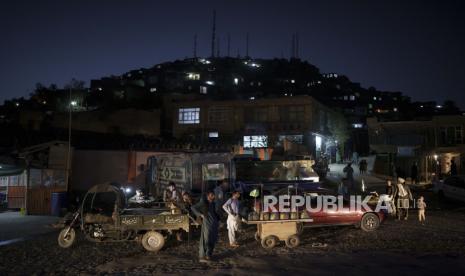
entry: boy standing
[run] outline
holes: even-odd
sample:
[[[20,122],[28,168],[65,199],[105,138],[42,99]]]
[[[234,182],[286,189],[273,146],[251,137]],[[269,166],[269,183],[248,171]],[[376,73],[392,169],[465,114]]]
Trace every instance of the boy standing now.
[[[422,196],[421,195],[417,202],[418,208],[418,216],[419,222],[425,222],[425,208],[427,207],[425,202],[424,201],[424,197]]]

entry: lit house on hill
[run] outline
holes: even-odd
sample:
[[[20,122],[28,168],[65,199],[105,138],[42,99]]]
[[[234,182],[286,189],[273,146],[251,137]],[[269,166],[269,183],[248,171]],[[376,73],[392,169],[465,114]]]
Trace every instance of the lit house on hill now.
[[[297,96],[293,97],[253,99],[248,100],[200,101],[179,102],[174,105],[173,113],[173,136],[182,140],[200,143],[219,143],[239,146],[239,153],[246,153],[253,154],[262,159],[271,159],[273,154],[287,156],[301,156],[305,155],[317,157],[329,150],[330,145],[334,145],[334,141],[331,141],[327,125],[330,120],[339,115],[309,96]]]

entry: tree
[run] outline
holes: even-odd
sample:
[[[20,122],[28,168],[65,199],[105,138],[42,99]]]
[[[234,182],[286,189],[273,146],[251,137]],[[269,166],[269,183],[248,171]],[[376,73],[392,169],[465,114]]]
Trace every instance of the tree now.
[[[64,89],[69,90],[69,89],[78,90],[83,90],[85,87],[85,82],[81,80],[78,80],[74,78],[72,78],[70,82],[64,86]]]
[[[331,133],[333,137],[337,142],[337,146],[339,151],[341,155],[341,157],[343,157],[345,152],[345,144],[349,138],[350,136],[348,126],[348,124],[345,118],[345,117],[340,114],[331,114],[328,121],[328,128]]]

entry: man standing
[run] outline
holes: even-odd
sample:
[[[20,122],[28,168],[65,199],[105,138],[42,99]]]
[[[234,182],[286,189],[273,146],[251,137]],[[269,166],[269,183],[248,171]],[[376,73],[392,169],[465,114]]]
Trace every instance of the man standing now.
[[[231,248],[232,247],[236,249],[239,245],[236,240],[236,232],[238,229],[240,221],[239,212],[239,202],[240,192],[238,191],[234,191],[231,198],[222,206],[224,211],[228,214],[227,221],[228,235]]]
[[[346,178],[349,183],[350,189],[352,192],[354,189],[354,180],[353,176],[354,170],[351,165],[351,162],[349,162],[345,168],[344,166],[343,172],[346,173]]]
[[[408,216],[409,203],[411,199],[412,201],[413,199],[412,194],[409,187],[405,184],[405,179],[399,177],[397,183],[397,216],[398,220],[407,220]]]
[[[213,253],[214,248],[218,238],[218,234],[219,218],[215,204],[215,195],[213,191],[208,191],[205,199],[203,199],[198,203],[191,207],[192,210],[196,216],[201,218],[202,222],[201,235],[199,245],[199,262],[209,262]]]
[[[397,186],[392,185],[392,183],[390,179],[388,179],[387,182],[386,190],[386,194],[388,195],[390,200],[389,205],[391,209],[391,212],[394,216],[396,214],[395,199],[395,197],[397,193]]]

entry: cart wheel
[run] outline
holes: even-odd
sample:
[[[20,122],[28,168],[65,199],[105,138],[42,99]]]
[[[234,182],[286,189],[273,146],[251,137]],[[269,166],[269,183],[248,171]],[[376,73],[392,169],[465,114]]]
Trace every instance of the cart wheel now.
[[[276,246],[278,240],[276,236],[270,235],[261,240],[261,244],[263,248],[267,249],[271,249]]]
[[[58,242],[59,246],[63,248],[67,248],[71,247],[74,243],[76,236],[75,230],[72,228],[70,228],[66,227],[60,231],[58,238]]]
[[[164,246],[165,240],[162,234],[158,232],[154,231],[150,231],[146,233],[145,233],[142,238],[142,244],[144,248],[148,251],[156,252],[158,251]]]
[[[258,232],[259,231],[255,232],[254,237],[256,241],[261,241],[261,240],[260,236]]]
[[[287,247],[289,248],[293,248],[297,247],[300,243],[300,239],[299,236],[295,235],[292,235],[288,237],[285,242]]]

